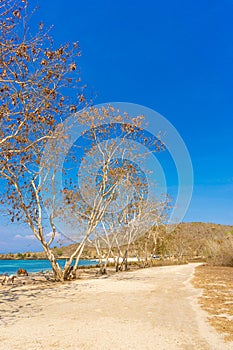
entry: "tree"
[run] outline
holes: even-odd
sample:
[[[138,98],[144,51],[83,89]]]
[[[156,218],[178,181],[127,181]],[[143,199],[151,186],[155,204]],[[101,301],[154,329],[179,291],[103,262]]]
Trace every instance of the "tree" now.
[[[75,112],[80,103],[84,103],[83,89],[81,87],[80,75],[77,69],[77,60],[80,55],[80,50],[77,43],[71,44],[65,44],[55,48],[49,33],[44,28],[43,23],[38,23],[38,31],[33,35],[29,30],[30,10],[26,1],[2,0],[0,4],[0,124],[0,176],[6,189],[1,201],[9,210],[11,221],[26,221],[36,237],[41,243],[48,259],[50,260],[56,279],[63,279],[62,272],[50,248],[55,236],[56,231],[52,216],[47,220],[52,230],[52,236],[46,240],[45,229],[45,222],[42,204],[40,197],[40,187],[39,182],[41,154],[45,144],[50,139],[56,138],[55,129],[62,119]]]
[[[77,109],[86,104],[80,80],[80,75],[77,69],[80,52],[78,44],[67,44],[56,47],[40,22],[37,33],[33,35],[29,32],[28,6],[26,1],[18,2],[3,0],[1,4],[0,39],[0,88],[1,92],[0,121],[1,126],[0,139],[0,177],[7,183],[2,202],[9,210],[12,221],[25,221],[41,244],[51,264],[56,280],[65,280],[69,278],[71,270],[76,271],[80,257],[87,241],[93,239],[94,232],[101,234],[102,223],[107,222],[113,212],[114,226],[119,229],[119,237],[128,236],[127,244],[130,245],[136,232],[138,233],[145,213],[147,192],[146,174],[138,166],[147,156],[146,152],[138,152],[135,145],[138,140],[145,146],[150,143],[149,149],[156,152],[164,148],[160,139],[145,137],[141,126],[143,115],[131,118],[127,115],[122,115],[111,106],[100,108],[91,107],[76,114]],[[69,232],[65,232],[67,236],[79,242],[77,249],[71,254],[62,271],[51,248],[56,234],[56,227],[61,220],[65,222]],[[82,136],[70,147],[71,130],[77,126],[83,128]],[[48,239],[46,235],[46,226],[50,227],[52,234]],[[62,181],[66,184],[61,189],[57,184]],[[81,188],[78,183],[80,179],[83,182]],[[121,196],[127,192],[127,198]],[[108,231],[110,226],[104,226]],[[76,262],[72,268],[74,258]]]
[[[56,150],[60,148],[54,140],[49,143],[43,168],[48,170],[44,173],[45,188],[51,188],[49,195],[45,195],[49,209],[55,219],[63,218],[66,222],[69,237],[73,234],[72,240],[80,242],[78,246],[66,263],[65,269],[68,269],[74,259],[76,260],[74,265],[73,272],[77,269],[79,260],[86,243],[92,241],[101,259],[101,244],[105,244],[108,251],[106,261],[112,252],[113,245],[120,245],[127,244],[126,257],[129,247],[139,234],[143,234],[147,221],[148,229],[155,219],[154,214],[158,217],[158,206],[149,209],[147,202],[147,179],[146,175],[139,166],[147,156],[146,152],[138,152],[135,139],[142,140],[143,131],[140,127],[143,116],[137,116],[132,119],[126,115],[121,115],[112,106],[98,108],[91,107],[74,116],[73,121],[69,121],[64,126],[64,135],[61,140],[70,140],[70,126],[76,124],[85,124],[86,130],[70,150],[69,145],[63,149],[67,159],[66,184],[65,188],[61,190],[52,184],[59,183],[59,173],[58,168],[65,163],[63,157],[56,158]],[[148,140],[143,138],[144,147],[149,141],[155,152],[163,148],[160,141],[156,138]]]

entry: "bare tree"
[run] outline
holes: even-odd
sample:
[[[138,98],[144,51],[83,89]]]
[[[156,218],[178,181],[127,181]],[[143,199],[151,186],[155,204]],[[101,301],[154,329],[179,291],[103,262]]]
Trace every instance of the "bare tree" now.
[[[41,243],[48,259],[50,260],[56,279],[63,279],[61,270],[50,248],[56,233],[52,215],[47,220],[53,233],[51,238],[46,239],[45,230],[45,218],[41,201],[39,180],[41,153],[48,139],[56,139],[55,127],[66,117],[75,112],[77,107],[84,99],[80,82],[80,75],[77,69],[77,60],[80,55],[80,51],[77,43],[61,45],[55,48],[48,32],[44,28],[43,23],[38,23],[38,31],[34,34],[30,32],[29,27],[31,12],[26,1],[1,0],[0,5],[0,110],[0,177],[7,185],[7,190],[1,201],[9,211],[12,221],[26,221],[36,237]],[[76,91],[75,97],[72,91]]]
[[[107,204],[102,213],[95,222],[95,227],[94,234],[90,240],[90,231],[85,230],[86,238],[89,243],[93,244],[96,249],[100,262],[104,257],[105,261],[100,270],[106,272],[108,261],[111,256],[115,259],[116,271],[118,271],[120,258],[127,268],[127,259],[129,248],[139,237],[144,235],[153,225],[157,225],[165,221],[165,213],[168,209],[168,198],[166,197],[158,201],[148,202],[146,197],[147,193],[147,180],[146,176],[138,166],[147,156],[145,152],[141,154],[135,151],[133,144],[126,142],[138,128],[139,119],[135,120],[132,129],[123,124],[121,127],[121,138],[117,142],[115,139],[110,142],[110,136],[106,141],[103,136],[99,139],[96,147],[92,149],[89,155],[91,161],[84,165],[85,169],[84,176],[86,180],[86,186],[84,192],[84,196],[88,196],[89,208],[89,214],[93,216],[93,209],[95,212],[95,205],[102,203]],[[114,134],[115,120],[123,120],[123,117],[118,115],[111,115],[111,120],[104,124],[110,128],[112,134]],[[69,191],[69,201],[71,206],[77,210],[77,193],[72,201],[70,194],[74,191]],[[154,140],[155,149],[159,151],[159,140]],[[98,186],[93,188],[93,178],[98,180]],[[93,129],[94,134],[92,138],[96,140],[96,129]],[[80,192],[78,196],[81,200]],[[105,116],[107,112],[105,109]]]
[[[93,107],[76,114],[77,108],[86,103],[79,75],[77,60],[80,55],[78,44],[65,44],[56,48],[41,22],[38,26],[38,31],[33,35],[29,30],[28,6],[26,1],[9,1],[3,0],[0,4],[1,17],[0,24],[0,88],[1,92],[0,119],[0,177],[8,184],[2,202],[9,210],[12,221],[26,221],[36,237],[40,242],[51,264],[56,280],[68,279],[71,269],[76,270],[80,257],[87,242],[109,217],[109,212],[114,213],[114,221],[120,230],[119,238],[123,236],[127,237],[127,247],[132,243],[144,219],[142,207],[147,189],[144,175],[137,166],[139,159],[146,159],[147,153],[137,153],[134,140],[138,138],[146,146],[150,141],[150,150],[158,151],[164,147],[158,139],[150,140],[144,139],[141,127],[143,116],[132,117],[121,115],[111,107],[99,109]],[[62,220],[69,222],[74,231],[68,233],[69,237],[74,235],[79,244],[66,263],[64,270],[58,264],[51,248],[56,234],[56,220]],[[81,144],[74,144],[72,151],[68,148],[70,132],[74,125],[62,121],[72,115],[75,124],[85,127]],[[66,154],[67,167],[63,171],[65,182],[64,188],[57,190],[57,176],[63,154]],[[126,204],[118,211],[116,203],[124,202],[125,196],[121,197],[127,190]],[[52,229],[52,237],[46,238],[46,225]],[[135,186],[130,196],[131,183]],[[83,182],[81,187],[77,184],[77,180]],[[46,200],[42,195],[48,193]],[[48,208],[46,213],[43,203]],[[73,259],[75,263],[72,268]]]
[[[50,154],[55,155],[58,148],[52,139],[46,155],[48,170],[44,177],[51,181],[55,172],[57,164],[62,164],[66,185],[61,191],[55,188],[54,194],[49,196],[47,203],[50,210],[57,219],[62,218],[66,222],[68,234],[75,241],[79,243],[77,248],[66,262],[65,271],[68,272],[74,259],[73,272],[77,269],[78,263],[86,243],[92,241],[95,246],[100,257],[101,246],[100,241],[108,247],[107,260],[112,252],[113,241],[111,231],[109,224],[109,218],[113,219],[112,223],[121,230],[125,226],[129,216],[138,215],[140,211],[139,202],[142,207],[146,191],[146,175],[138,168],[138,163],[146,159],[146,152],[139,154],[133,139],[142,137],[143,130],[139,129],[143,116],[138,116],[133,119],[126,115],[120,115],[118,111],[109,106],[100,109],[92,107],[77,114],[74,118],[73,123],[68,122],[64,129],[68,128],[67,136],[62,139],[69,139],[70,126],[76,123],[85,125],[85,131],[71,149],[66,148],[67,170],[63,159],[54,161],[55,165],[51,167],[52,161]],[[154,150],[158,151],[162,147],[160,141],[155,137],[154,142]],[[129,244],[133,241],[133,234],[128,228]],[[54,202],[50,201],[52,197],[56,198]]]

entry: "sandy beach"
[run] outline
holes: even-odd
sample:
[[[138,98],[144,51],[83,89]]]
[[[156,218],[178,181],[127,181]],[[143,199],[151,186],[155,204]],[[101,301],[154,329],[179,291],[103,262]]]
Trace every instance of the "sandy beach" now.
[[[224,342],[222,337],[207,322],[207,314],[198,306],[198,300],[201,290],[195,289],[190,282],[192,278],[196,264],[150,268],[129,272],[124,272],[110,276],[104,276],[97,279],[87,280],[78,280],[70,283],[44,287],[32,286],[10,287],[0,286],[0,308],[1,312],[0,325],[0,350],[53,349],[63,350],[92,349],[100,350],[107,349],[157,349],[214,350],[233,349],[233,344]]]

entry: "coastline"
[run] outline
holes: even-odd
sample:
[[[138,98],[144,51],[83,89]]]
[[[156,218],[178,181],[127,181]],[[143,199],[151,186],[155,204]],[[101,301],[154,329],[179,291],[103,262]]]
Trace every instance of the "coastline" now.
[[[16,274],[18,269],[22,268],[26,269],[29,274],[32,273],[39,272],[52,271],[52,268],[50,263],[48,259],[3,259],[5,260],[0,260],[0,276],[2,276],[6,274]],[[96,266],[99,262],[95,259],[80,259],[79,266],[79,268],[92,266]],[[66,259],[58,259],[58,263],[62,266],[66,263]]]

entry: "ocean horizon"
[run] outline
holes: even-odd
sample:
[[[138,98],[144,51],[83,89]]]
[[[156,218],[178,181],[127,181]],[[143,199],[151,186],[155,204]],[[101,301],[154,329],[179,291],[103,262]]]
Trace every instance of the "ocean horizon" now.
[[[47,270],[52,271],[51,265],[49,261],[49,260],[44,259],[38,260],[12,260],[8,259],[10,260],[0,260],[0,275],[9,274],[16,274],[18,269],[21,268],[26,269],[28,273],[36,272],[47,271]],[[99,263],[96,259],[91,260],[84,260],[80,259],[79,264],[79,266],[94,266]],[[61,267],[64,267],[66,261],[65,259],[61,259],[57,261]]]

